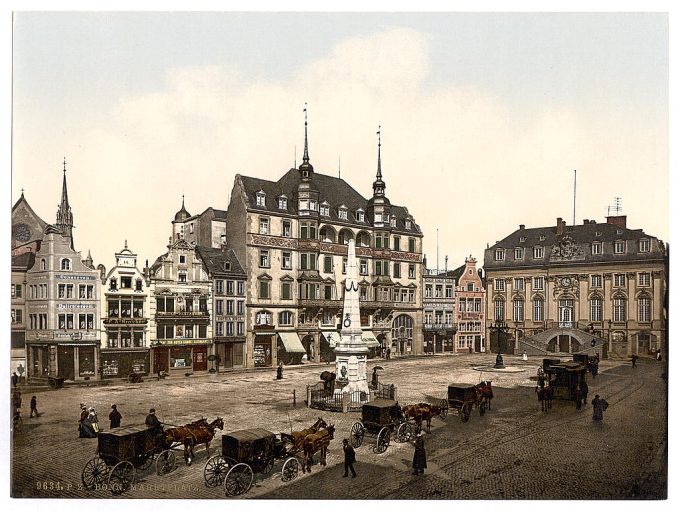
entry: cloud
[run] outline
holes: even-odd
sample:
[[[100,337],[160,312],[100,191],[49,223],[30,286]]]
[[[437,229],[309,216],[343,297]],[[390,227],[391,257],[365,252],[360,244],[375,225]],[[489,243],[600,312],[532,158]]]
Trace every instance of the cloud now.
[[[616,119],[605,105],[600,112],[585,111],[576,105],[549,105],[539,97],[531,111],[509,103],[475,83],[440,84],[433,79],[429,37],[410,28],[388,28],[371,35],[351,38],[338,44],[326,57],[301,65],[292,80],[255,80],[228,64],[167,70],[163,89],[123,96],[104,120],[64,136],[62,143],[77,154],[79,171],[70,174],[72,208],[79,227],[76,242],[79,248],[92,247],[94,256],[109,265],[125,238],[144,260],[163,253],[171,230],[170,223],[185,194],[187,208],[193,215],[210,206],[226,210],[235,173],[275,180],[302,158],[304,102],[309,104],[310,156],[317,172],[337,175],[339,158],[342,177],[368,198],[376,167],[377,142],[375,133],[380,122],[383,132],[383,172],[391,202],[407,206],[426,234],[425,250],[433,264],[435,229],[439,229],[440,254],[449,253],[450,266],[458,266],[470,252],[482,260],[485,244],[508,235],[520,222],[532,226],[551,225],[556,216],[571,218],[573,168],[580,168],[582,215],[600,219],[615,195],[628,195],[633,213],[629,220],[655,234],[668,231],[665,204],[652,213],[635,207],[643,164],[662,170],[645,175],[661,190],[666,186],[664,127],[631,114]],[[18,143],[19,159],[31,160],[29,140]],[[56,204],[59,192],[55,189],[47,202]],[[78,186],[84,169],[92,170],[80,181],[88,186]]]

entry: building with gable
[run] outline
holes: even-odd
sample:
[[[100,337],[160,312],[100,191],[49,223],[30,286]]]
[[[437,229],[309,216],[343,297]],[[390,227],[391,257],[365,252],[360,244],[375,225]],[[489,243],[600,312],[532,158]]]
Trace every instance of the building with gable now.
[[[422,232],[406,208],[391,204],[385,193],[385,183],[382,177],[379,141],[377,173],[371,198],[366,199],[344,180],[316,172],[309,161],[306,117],[303,163],[297,168],[290,169],[277,182],[236,174],[227,213],[227,241],[246,272],[246,366],[275,366],[280,359],[286,362],[332,360],[342,312],[343,287],[348,241],[354,238],[360,267],[361,320],[365,340],[375,355],[383,347],[390,347],[394,355],[423,354],[421,281],[422,273]]]
[[[667,248],[664,242],[640,229],[628,229],[625,215],[607,216],[605,224],[585,219],[582,225],[568,226],[560,217],[555,226],[528,229],[522,224],[519,229],[485,250],[484,265],[487,289],[487,329],[496,320],[505,321],[509,329],[500,344],[506,344],[505,352],[540,354],[597,352],[605,356],[652,356],[659,350],[665,351],[667,339]]]
[[[226,244],[226,211],[216,209],[209,207],[204,211],[197,215],[190,215],[185,208],[183,198],[182,207],[177,213],[172,223],[173,227],[173,239],[176,240],[181,238],[197,246],[208,247],[219,249]]]

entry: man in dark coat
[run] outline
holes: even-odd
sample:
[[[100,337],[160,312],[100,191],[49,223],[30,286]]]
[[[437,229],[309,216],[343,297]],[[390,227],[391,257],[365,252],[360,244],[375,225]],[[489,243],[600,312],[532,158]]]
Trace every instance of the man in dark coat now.
[[[587,397],[589,390],[589,388],[587,383],[584,378],[584,381],[580,384],[581,390],[581,396],[582,394],[583,405],[587,405]]]
[[[18,375],[14,371],[12,375],[11,378],[11,382],[13,387],[16,387],[18,383]]]
[[[581,410],[582,400],[582,393],[581,389],[580,384],[577,383],[574,392],[574,398],[576,402],[576,408],[577,410]]]
[[[415,448],[412,465],[413,469],[413,475],[424,474],[424,469],[427,468],[425,447],[423,433],[421,431],[416,438],[415,443]]]
[[[111,429],[120,427],[121,423],[122,416],[118,410],[117,409],[117,405],[113,404],[111,408],[112,408],[112,410],[109,415],[110,425]]]
[[[592,401],[593,411],[593,420],[599,422],[603,421],[603,413],[608,407],[608,403],[605,399],[600,399],[600,395],[596,395]]]
[[[146,418],[145,423],[149,429],[153,430],[158,434],[163,433],[163,427],[158,419],[155,414],[155,409],[151,408],[149,413]]]
[[[79,438],[96,438],[97,434],[92,424],[87,408],[84,404],[81,404],[81,410],[79,424]]]
[[[632,368],[636,368],[636,364],[638,357],[637,355],[633,354],[631,358],[632,364]]]
[[[40,415],[37,409],[37,400],[36,396],[32,396],[30,403],[30,417],[32,418],[35,412],[35,416],[39,418]]]
[[[277,374],[276,378],[278,379],[282,379],[283,377],[283,363],[281,362],[279,362],[279,364],[277,368]]]
[[[343,439],[344,463],[344,473],[343,477],[348,477],[348,470],[351,471],[353,478],[357,476],[353,465],[356,459],[355,454],[354,448],[350,445],[347,439]]]

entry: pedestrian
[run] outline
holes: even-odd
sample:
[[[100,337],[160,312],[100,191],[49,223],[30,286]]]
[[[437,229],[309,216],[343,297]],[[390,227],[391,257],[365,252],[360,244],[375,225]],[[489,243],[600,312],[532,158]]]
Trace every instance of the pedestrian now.
[[[356,477],[356,473],[353,465],[355,464],[356,458],[354,449],[349,443],[347,439],[343,439],[344,463],[344,473],[343,477],[348,477],[348,469],[352,474],[352,478]]]
[[[594,360],[591,364],[591,373],[594,379],[597,376],[599,368],[599,355],[596,355],[595,359]]]
[[[98,433],[100,430],[98,423],[98,417],[96,411],[94,407],[90,407],[89,409],[89,413],[88,418],[90,421],[95,432]]]
[[[386,359],[386,350],[384,346],[381,351],[381,355],[383,359]]]
[[[528,360],[528,356],[526,352],[527,351],[524,351],[522,357],[523,361],[527,361]]]
[[[659,349],[656,354],[656,359],[657,361],[661,361],[662,359],[661,350]]]
[[[636,354],[633,354],[631,357],[632,364],[632,368],[636,368],[636,364],[638,357]]]
[[[421,430],[417,436],[415,442],[415,448],[412,465],[413,471],[412,475],[424,474],[424,469],[427,468],[426,455],[423,432]]]
[[[581,392],[583,405],[587,405],[587,397],[589,390],[588,386],[586,381],[584,380],[581,384]]]
[[[603,421],[603,413],[608,407],[608,403],[605,399],[600,399],[600,395],[596,395],[592,401],[593,411],[593,420],[599,422]]]
[[[472,354],[473,352],[473,350],[472,345],[469,345],[468,347],[469,351],[469,354]]]
[[[40,415],[37,408],[37,399],[35,395],[31,397],[30,406],[30,416],[32,419],[34,412],[36,417],[39,417]]]
[[[577,383],[574,390],[574,398],[576,402],[576,408],[577,410],[581,410],[582,400],[582,394],[580,385]]]
[[[391,349],[388,347],[386,350],[386,356],[387,360],[389,360],[391,355]]]
[[[81,403],[81,410],[79,424],[79,438],[96,438],[97,434],[93,427],[87,408],[84,404]]]
[[[281,362],[279,362],[277,369],[276,378],[277,380],[281,380],[283,377],[283,363]]]
[[[111,407],[112,410],[109,415],[110,425],[111,429],[120,427],[121,423],[122,416],[118,410],[117,409],[117,405],[113,404]]]
[[[18,381],[18,375],[14,371],[11,377],[11,382],[13,387],[17,387]]]

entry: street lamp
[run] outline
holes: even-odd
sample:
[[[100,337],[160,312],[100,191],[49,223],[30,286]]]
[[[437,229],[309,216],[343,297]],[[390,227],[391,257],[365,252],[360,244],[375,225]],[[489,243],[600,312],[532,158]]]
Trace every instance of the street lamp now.
[[[505,368],[502,355],[501,334],[504,342],[505,342],[505,336],[508,332],[509,328],[507,324],[504,320],[497,319],[488,327],[492,335],[495,331],[496,335],[496,349],[497,353],[496,362],[493,368],[499,369],[503,369]]]

